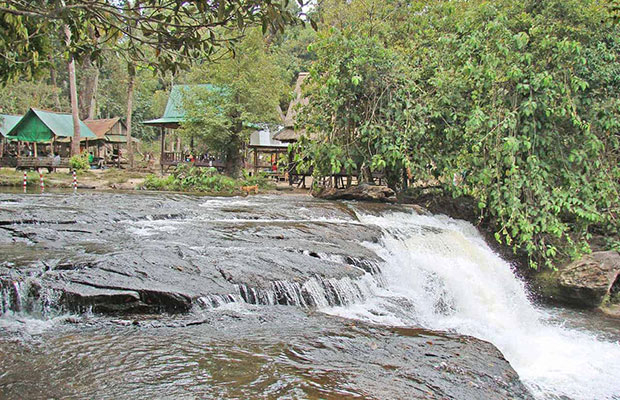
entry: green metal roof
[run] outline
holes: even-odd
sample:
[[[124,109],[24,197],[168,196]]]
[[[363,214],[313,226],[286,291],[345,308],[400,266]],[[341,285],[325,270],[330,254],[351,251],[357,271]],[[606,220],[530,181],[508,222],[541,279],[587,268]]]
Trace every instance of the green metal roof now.
[[[183,96],[187,93],[197,90],[204,90],[222,93],[225,91],[221,88],[210,84],[198,84],[194,85],[174,85],[170,93],[164,114],[161,118],[142,122],[146,125],[171,125],[178,124],[184,120],[186,113],[186,111],[183,106]]]
[[[10,115],[4,114],[0,114],[0,135],[3,136],[7,136],[8,132],[20,121],[23,116]]]
[[[126,136],[122,135],[105,135],[105,140],[110,143],[125,143],[128,141],[127,140]],[[140,142],[140,140],[136,138],[132,137],[132,141],[138,143],[136,142]]]
[[[61,138],[68,138],[73,137],[73,120],[71,114],[60,114],[31,108],[21,120],[9,131],[7,135],[10,139],[31,142],[47,142],[51,140],[53,136]],[[87,125],[80,121],[80,134],[81,138],[88,138],[97,139],[96,135],[90,130]]]

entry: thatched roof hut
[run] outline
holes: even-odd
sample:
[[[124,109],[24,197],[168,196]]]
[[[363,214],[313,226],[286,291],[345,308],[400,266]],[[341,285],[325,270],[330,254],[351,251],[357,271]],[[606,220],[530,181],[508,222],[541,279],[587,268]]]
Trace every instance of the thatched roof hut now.
[[[127,140],[126,136],[127,128],[124,122],[118,117],[117,118],[89,120],[85,120],[84,123],[92,130],[99,140],[103,140],[108,143],[117,143],[124,144]],[[133,142],[138,142],[138,139],[132,137]]]
[[[303,97],[301,88],[304,81],[310,74],[306,72],[301,72],[297,79],[296,86],[294,91],[295,97],[289,105],[284,122],[284,128],[272,138],[281,142],[290,143],[298,141],[300,137],[305,134],[305,130],[296,130],[295,125],[298,112],[300,107],[306,106],[309,102],[308,98]]]

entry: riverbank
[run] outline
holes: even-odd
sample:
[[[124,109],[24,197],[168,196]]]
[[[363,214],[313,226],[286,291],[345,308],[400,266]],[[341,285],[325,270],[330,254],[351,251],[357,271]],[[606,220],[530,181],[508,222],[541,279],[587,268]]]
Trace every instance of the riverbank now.
[[[275,182],[264,178],[258,179],[240,179],[234,180],[221,176],[225,181],[223,185],[207,187],[198,185],[187,185],[175,184],[172,173],[162,176],[149,171],[132,171],[115,168],[77,171],[77,177],[78,189],[84,189],[102,191],[115,191],[150,190],[165,193],[182,193],[216,196],[229,196],[253,194],[308,194],[309,190],[289,186],[287,182]],[[71,171],[61,169],[57,172],[42,171],[45,188],[50,189],[73,189],[73,176]],[[0,187],[23,188],[24,171],[17,171],[13,168],[0,168]],[[34,193],[40,190],[40,174],[35,171],[27,171],[27,189]],[[242,190],[244,186],[248,186],[247,190]]]
[[[78,187],[96,190],[108,190],[112,189],[125,190],[133,190],[141,187],[149,173],[147,172],[130,171],[113,168],[108,169],[97,169],[78,171],[77,176]],[[73,176],[71,171],[60,169],[56,172],[49,173],[46,169],[42,174],[45,188],[73,188]],[[9,187],[23,187],[24,171],[17,171],[12,168],[0,168],[0,186]],[[34,171],[27,171],[27,188],[34,188],[38,189],[40,186],[40,176],[38,172]]]

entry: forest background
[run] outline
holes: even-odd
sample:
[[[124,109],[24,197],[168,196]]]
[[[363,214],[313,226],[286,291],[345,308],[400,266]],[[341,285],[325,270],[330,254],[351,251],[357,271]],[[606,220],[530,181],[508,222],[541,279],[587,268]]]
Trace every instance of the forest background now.
[[[578,256],[594,246],[620,250],[618,235],[620,136],[620,35],[617,2],[585,0],[468,1],[326,0],[315,3],[305,25],[286,20],[286,29],[259,20],[224,31],[237,38],[224,46],[196,52],[196,45],[182,59],[166,58],[150,47],[128,47],[125,52],[102,44],[68,52],[76,56],[81,118],[102,118],[126,115],[129,87],[136,87],[131,116],[137,122],[161,116],[171,85],[179,83],[209,83],[233,88],[226,109],[230,118],[222,121],[220,113],[211,113],[183,133],[210,144],[232,142],[213,135],[214,127],[241,140],[248,130],[241,129],[242,123],[277,122],[292,97],[291,85],[299,71],[311,71],[305,90],[311,101],[298,122],[314,139],[297,143],[297,162],[317,178],[345,170],[367,181],[375,170],[384,172],[391,188],[412,194],[431,187],[440,195],[472,199],[479,219],[490,226],[497,240],[526,255],[533,268]],[[29,106],[66,112],[70,110],[66,52],[53,52],[56,43],[63,40],[61,35],[37,42],[39,65],[30,65],[31,57],[16,71],[6,67],[7,84],[0,90],[0,108],[3,113],[23,113]],[[16,29],[15,15],[6,12],[2,18],[3,38]],[[156,132],[137,123],[132,134],[145,141],[154,140]],[[3,62],[14,57],[15,44],[6,41],[0,44]],[[294,16],[303,12],[298,3],[281,3]]]

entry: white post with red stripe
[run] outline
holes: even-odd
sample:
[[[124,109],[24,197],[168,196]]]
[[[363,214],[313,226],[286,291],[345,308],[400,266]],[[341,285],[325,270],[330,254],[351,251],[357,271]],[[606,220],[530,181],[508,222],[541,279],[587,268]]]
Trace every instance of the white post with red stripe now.
[[[41,170],[39,170],[40,180],[40,185],[41,191],[43,194],[45,187],[43,178],[43,174]]]
[[[73,170],[73,184],[74,192],[78,191],[77,190],[77,177],[76,170]]]
[[[23,190],[25,194],[27,191],[27,173],[28,172],[24,171],[23,184]]]

